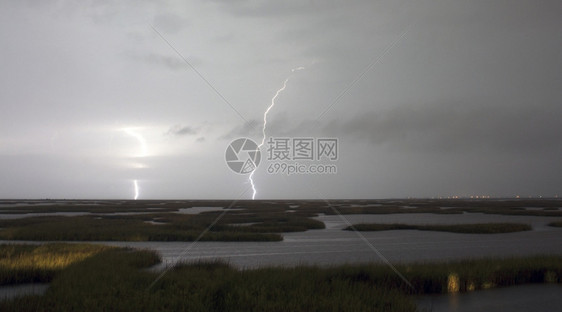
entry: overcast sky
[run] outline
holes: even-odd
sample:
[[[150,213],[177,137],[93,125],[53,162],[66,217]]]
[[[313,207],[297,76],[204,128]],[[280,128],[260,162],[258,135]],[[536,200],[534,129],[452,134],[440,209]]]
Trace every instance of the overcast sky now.
[[[254,176],[258,198],[373,198],[489,195],[494,196],[562,196],[562,18],[561,0],[515,0],[253,1],[249,0],[179,1],[0,1],[0,198],[134,198],[136,180],[139,199],[182,198],[252,198],[247,175],[234,174],[225,163],[225,150],[231,141],[242,136],[261,142],[264,113],[276,92],[288,81],[268,115],[267,138],[338,138],[338,161],[305,163],[337,165],[337,174],[287,176],[267,173],[266,144],[262,148],[262,160]]]

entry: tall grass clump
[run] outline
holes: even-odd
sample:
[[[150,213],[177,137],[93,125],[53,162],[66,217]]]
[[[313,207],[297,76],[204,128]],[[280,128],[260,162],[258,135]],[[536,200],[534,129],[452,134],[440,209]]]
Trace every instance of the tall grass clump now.
[[[379,263],[341,265],[329,267],[308,266],[286,267],[273,267],[239,270],[222,261],[201,262],[177,265],[159,279],[159,274],[144,269],[159,262],[158,255],[153,252],[111,248],[68,266],[57,275],[44,296],[30,296],[0,302],[1,311],[129,311],[371,311],[416,311],[414,295],[468,291],[527,283],[562,283],[562,257],[552,256],[542,256],[519,258],[469,260],[437,263],[404,264],[395,266],[410,283],[412,288],[387,266]]]
[[[78,244],[56,244],[34,245],[16,245],[6,244],[0,246],[0,285],[34,282],[48,282],[59,272],[71,264],[77,262],[81,261],[111,247],[98,245]]]
[[[557,256],[533,256],[535,257],[517,258],[493,259],[466,260],[432,264],[420,264],[400,267],[411,280],[418,292],[423,293],[445,293],[451,290],[449,286],[452,280],[456,281],[456,290],[461,292],[531,283],[562,283],[562,258]],[[432,285],[440,285],[437,287],[427,287],[429,280]]]

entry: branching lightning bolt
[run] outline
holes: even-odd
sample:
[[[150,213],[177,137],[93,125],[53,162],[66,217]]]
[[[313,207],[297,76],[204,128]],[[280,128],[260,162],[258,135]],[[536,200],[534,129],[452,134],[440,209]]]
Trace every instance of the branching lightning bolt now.
[[[275,105],[275,101],[282,91],[283,92],[286,88],[287,84],[291,77],[291,75],[285,79],[281,88],[276,91],[275,95],[271,98],[271,103],[266,110],[263,117],[262,138],[260,144],[258,144],[256,151],[259,151],[262,146],[263,146],[265,142],[266,136],[267,116],[270,111]],[[253,193],[252,196],[252,200],[254,200],[256,196],[257,192],[253,178],[253,176],[256,170],[254,169],[249,176],[249,181],[250,181]],[[306,68],[301,66],[291,70],[291,73],[302,70]]]

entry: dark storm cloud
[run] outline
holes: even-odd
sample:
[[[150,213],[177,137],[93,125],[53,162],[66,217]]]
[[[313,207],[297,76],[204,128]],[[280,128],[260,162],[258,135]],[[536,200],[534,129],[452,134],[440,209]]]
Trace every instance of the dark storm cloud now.
[[[560,36],[562,1],[553,0],[446,1],[368,1],[302,1],[230,0],[198,1],[52,1],[0,1],[0,154],[18,156],[0,158],[0,197],[131,197],[133,178],[143,184],[143,197],[237,197],[236,186],[245,187],[246,178],[232,174],[223,163],[227,141],[240,137],[262,139],[263,111],[286,77],[291,79],[268,116],[267,137],[339,137],[342,151],[337,176],[316,179],[324,192],[336,197],[431,196],[438,192],[462,193],[487,192],[510,195],[517,190],[531,194],[560,194],[561,153],[562,71]],[[256,175],[262,198],[306,197],[307,177],[297,177],[287,186],[262,171]],[[246,123],[216,102],[220,100],[176,53],[175,48],[250,121]],[[139,138],[144,138],[149,157],[127,160],[139,150]],[[406,35],[385,55],[385,50],[407,30]],[[290,75],[290,68],[303,65],[307,69]],[[157,29],[173,49],[150,28]],[[135,129],[135,138],[122,129]],[[318,123],[315,119],[330,106]]]
[[[266,137],[308,137],[317,134],[322,130],[314,127],[315,123],[309,120],[302,120],[296,116],[293,116],[284,110],[268,116],[266,131]],[[220,137],[222,139],[233,139],[243,137],[255,139],[261,139],[262,135],[263,120],[250,120],[241,125],[235,126],[227,130],[225,134]]]
[[[273,114],[268,115],[266,131],[266,137],[288,138],[307,137],[323,137],[327,133],[334,133],[339,131],[335,128],[328,131],[321,126],[326,123],[317,123],[312,120],[299,118],[302,116],[281,109]],[[233,127],[227,130],[220,138],[223,139],[233,139],[243,137],[250,138],[256,140],[261,140],[262,136],[263,120],[251,120],[243,124]]]
[[[344,6],[350,6],[350,4],[332,0],[320,3],[316,1],[302,1],[298,0],[284,1],[272,1],[262,0],[258,1],[248,0],[239,0],[235,1],[225,0],[213,0],[213,2],[220,4],[224,10],[231,14],[243,17],[259,17],[282,16],[299,15],[312,13],[320,10],[333,9]]]
[[[236,125],[225,133],[224,135],[220,136],[220,139],[233,139],[243,137],[253,137],[258,134],[261,130],[261,121],[254,119],[252,119],[247,121],[240,125]]]
[[[199,133],[198,129],[188,126],[175,125],[171,127],[170,127],[168,131],[165,133],[168,135],[174,136],[178,136],[195,135]]]
[[[267,127],[267,135],[274,137],[299,137],[322,136],[324,135],[324,129],[321,128],[322,123],[317,123],[313,120],[307,119],[302,119],[300,115],[297,115],[293,112],[283,111],[283,110],[269,117]]]
[[[480,105],[463,101],[451,101],[450,104],[400,107],[378,112],[371,111],[345,121],[333,120],[325,126],[325,132],[337,135],[343,135],[366,140],[375,145],[384,144],[402,150],[432,152],[456,152],[477,151],[522,154],[560,152],[562,143],[559,139],[562,128],[559,118],[562,114],[562,108],[556,104],[519,107]]]

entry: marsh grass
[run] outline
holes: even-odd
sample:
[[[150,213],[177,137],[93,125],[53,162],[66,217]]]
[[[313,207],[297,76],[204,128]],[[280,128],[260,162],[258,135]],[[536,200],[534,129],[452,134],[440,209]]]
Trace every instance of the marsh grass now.
[[[492,223],[470,224],[438,225],[418,225],[395,223],[390,224],[380,223],[372,223],[368,224],[356,224],[351,227],[346,227],[344,230],[350,231],[354,229],[358,231],[375,231],[398,230],[410,230],[433,231],[437,231],[459,233],[482,234],[493,234],[526,231],[532,230],[531,226],[527,224],[511,223]]]
[[[38,206],[36,202],[21,208],[36,212],[75,211],[87,211],[92,215],[71,217],[57,216],[33,217],[0,221],[0,239],[13,240],[123,241],[192,241],[213,224],[201,239],[205,241],[282,241],[281,233],[302,231],[324,228],[324,224],[312,218],[321,214],[335,214],[333,207],[343,214],[388,214],[413,213],[458,214],[465,212],[474,213],[547,216],[562,216],[562,211],[558,210],[561,200],[373,200],[331,201],[332,208],[322,201],[309,200],[237,201],[226,214],[221,211],[206,212],[195,215],[173,213],[179,209],[199,206],[214,207],[227,207],[233,203],[227,201],[109,201],[57,202],[52,206]],[[530,226],[522,224],[455,225],[449,226],[434,225],[422,226],[395,224],[391,225],[358,225],[359,230],[413,229],[456,232],[461,233],[502,233],[529,230]],[[13,211],[13,207],[0,207],[0,211]],[[121,215],[110,212],[128,212],[133,214]],[[213,222],[220,218],[218,224]],[[533,207],[532,211],[525,207]]]
[[[67,217],[63,216],[49,217],[34,217],[0,221],[0,238],[6,240],[67,241],[194,241],[213,220],[190,215],[170,214],[150,214],[152,215],[104,216],[89,216]],[[223,231],[212,229],[201,238],[207,241],[278,241],[283,239],[279,234],[267,233],[250,233],[239,231],[234,227]],[[153,220],[165,224],[152,224],[145,222]]]
[[[0,245],[0,285],[36,282],[48,282],[59,272],[71,264],[77,262],[81,261],[111,247],[98,245],[80,244],[56,244],[34,245],[8,245]]]
[[[331,200],[329,207],[325,202],[319,201],[291,201],[290,204],[295,204],[299,205],[298,211],[302,213],[323,213],[329,215],[337,214],[333,208],[342,214],[380,214],[423,213],[446,214],[479,213],[489,214],[508,215],[545,216],[562,217],[562,211],[558,208],[562,206],[562,200],[558,199],[507,199],[501,200],[487,199],[390,199],[388,200]],[[533,207],[534,209],[527,209],[527,207]]]
[[[149,286],[158,275],[142,269],[154,264],[153,258],[148,251],[125,252],[121,250],[113,249],[101,253],[68,267],[55,278],[45,296],[29,296],[0,302],[0,311],[34,311],[38,310],[53,311],[156,311],[370,311],[374,310],[397,311],[414,311],[415,305],[400,290],[371,285],[366,283],[356,283],[333,276],[324,269],[313,267],[281,268],[269,268],[253,270],[238,270],[222,262],[199,263],[177,266],[170,271],[150,289]]]
[[[151,213],[127,215],[93,215],[69,217],[65,216],[50,216],[34,217],[6,220],[0,220],[0,239],[8,240],[93,241],[193,241],[208,228],[211,229],[200,239],[206,241],[280,241],[283,237],[277,233],[302,231],[325,228],[321,221],[313,220],[306,216],[290,214],[278,210],[269,211],[257,210],[249,212],[229,211],[224,214],[220,212],[210,212],[193,215],[174,213]],[[238,223],[253,223],[249,226],[237,226]],[[215,225],[215,219],[220,221]]]
[[[418,293],[444,293],[448,292],[449,281],[452,276],[456,277],[458,284],[458,291],[461,292],[531,283],[562,283],[562,257],[556,256],[533,256],[535,257],[515,258],[466,260],[441,263],[434,263],[407,265],[402,265],[398,267],[412,283]]]
[[[184,202],[180,201],[135,200],[137,201],[125,200],[84,200],[80,201],[70,200],[18,200],[4,201],[0,202],[4,205],[0,207],[0,213],[11,214],[40,213],[69,212],[109,213],[141,213],[149,211],[168,212],[176,211],[181,208],[191,207]]]
[[[0,213],[12,214],[62,212],[88,212],[93,214],[167,212],[176,212],[180,209],[194,207],[230,207],[243,210],[240,214],[255,213],[284,213],[288,210],[294,210],[293,214],[308,217],[315,216],[321,213],[331,215],[336,214],[332,208],[336,208],[341,214],[386,214],[411,213],[460,214],[464,212],[509,215],[547,216],[562,217],[562,199],[504,199],[500,200],[490,199],[382,199],[377,200],[330,200],[330,205],[320,200],[241,200],[232,205],[233,201],[225,200],[106,200],[85,201],[45,200],[41,201],[11,200],[0,200]]]
[[[46,294],[42,296],[28,296],[0,302],[0,311],[169,311],[374,311],[416,311],[413,295],[467,291],[527,283],[562,282],[562,257],[542,256],[523,258],[487,259],[426,264],[397,265],[398,270],[413,284],[412,289],[386,266],[379,264],[361,264],[326,267],[310,266],[280,267],[240,270],[220,261],[202,262],[177,265],[153,285],[149,287],[158,274],[144,269],[159,262],[158,255],[150,251],[134,251],[115,248],[110,248],[66,267],[54,279]]]

